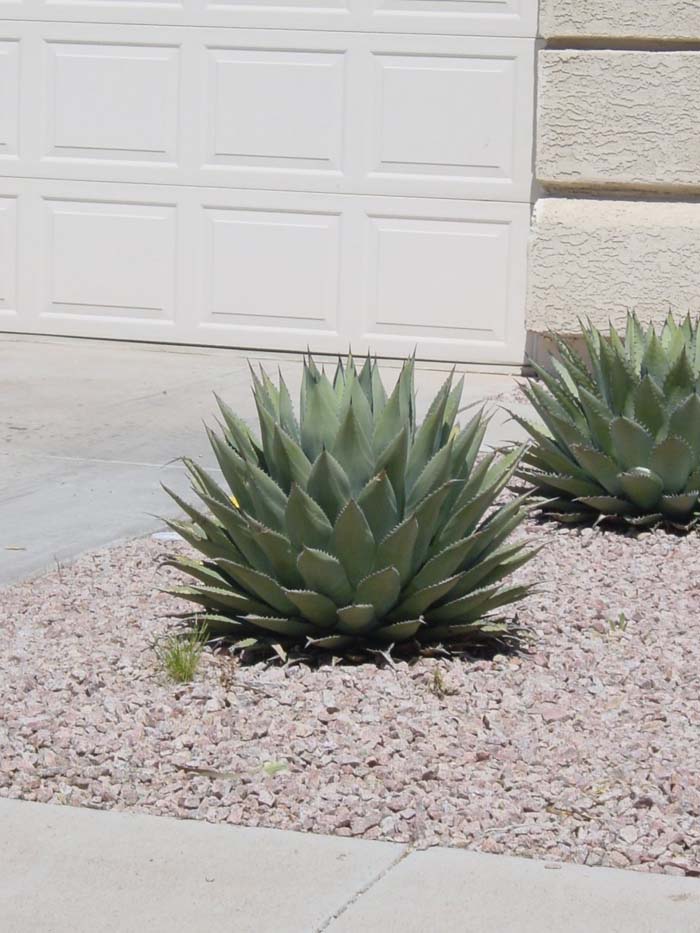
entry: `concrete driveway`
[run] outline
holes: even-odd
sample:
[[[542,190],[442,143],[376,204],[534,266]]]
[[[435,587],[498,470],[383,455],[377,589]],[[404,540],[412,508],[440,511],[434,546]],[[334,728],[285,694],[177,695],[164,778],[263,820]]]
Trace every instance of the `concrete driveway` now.
[[[255,421],[247,358],[262,362],[272,373],[280,366],[293,394],[299,388],[301,357],[288,354],[253,354],[230,350],[173,347],[88,340],[0,335],[0,583],[8,583],[65,561],[86,550],[152,531],[161,524],[155,515],[174,514],[172,504],[160,487],[161,481],[184,492],[187,488],[183,467],[172,461],[185,453],[214,468],[202,423],[214,420],[216,391],[247,420]],[[507,375],[469,374],[464,402],[512,391],[515,382]],[[417,378],[419,406],[426,406],[445,377],[448,366],[420,366]],[[521,436],[502,411],[497,413],[487,439],[491,444]],[[383,366],[388,384],[397,376],[398,363]]]

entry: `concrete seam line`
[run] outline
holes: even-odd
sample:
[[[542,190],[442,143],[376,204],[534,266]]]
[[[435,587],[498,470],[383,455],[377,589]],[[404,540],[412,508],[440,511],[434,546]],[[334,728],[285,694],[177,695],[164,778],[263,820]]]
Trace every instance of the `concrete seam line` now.
[[[332,924],[361,898],[379,883],[405,859],[415,851],[414,847],[406,846],[391,863],[357,891],[316,929],[313,933],[324,933],[331,928]]]

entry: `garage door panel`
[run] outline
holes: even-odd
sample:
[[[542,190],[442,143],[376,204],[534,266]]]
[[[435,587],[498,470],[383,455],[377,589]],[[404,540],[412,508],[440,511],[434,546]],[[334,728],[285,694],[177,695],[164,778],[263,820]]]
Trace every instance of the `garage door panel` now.
[[[84,163],[105,160],[116,162],[150,161],[175,163],[177,159],[177,130],[179,119],[179,49],[175,47],[104,42],[71,42],[51,40],[47,43],[45,157],[55,162],[64,159],[80,160]],[[105,169],[113,174],[114,168]]]
[[[18,153],[19,129],[20,65],[20,42],[16,39],[0,40],[0,162],[8,160],[16,160]]]
[[[176,28],[33,23],[5,24],[0,39],[0,70],[5,69],[9,87],[17,86],[17,60],[23,59],[21,173],[37,177],[369,194],[530,201],[534,46],[529,40],[399,36],[260,30],[184,30]],[[18,174],[16,160],[2,158],[3,144],[8,153],[17,150],[16,96],[6,95],[0,108],[0,174]]]
[[[48,198],[45,202],[46,215],[45,236],[46,251],[44,267],[45,298],[39,312],[41,317],[52,316],[93,319],[97,317],[109,318],[111,322],[139,320],[175,320],[176,207],[172,205],[90,200],[82,201]]]
[[[306,340],[310,329],[337,335],[339,294],[341,213],[280,211],[240,208],[220,208],[204,207],[203,212],[202,247],[203,253],[199,274],[200,286],[199,325],[243,329],[261,334],[266,330],[290,332],[301,329]]]
[[[17,199],[13,197],[0,197],[0,328],[9,325],[10,318],[15,318],[17,314],[17,240],[18,236],[17,221]]]
[[[240,48],[208,48],[208,79],[205,95],[207,111],[207,151],[204,164],[242,168],[274,169],[284,172],[299,170],[340,172],[343,159],[345,77],[345,50],[314,50],[278,49],[261,47],[256,49]]]
[[[453,339],[465,339],[470,336],[493,341],[504,341],[510,312],[508,299],[509,283],[501,271],[507,267],[512,226],[508,220],[492,221],[469,219],[436,219],[419,217],[383,216],[369,218],[371,226],[371,265],[365,338],[370,339],[372,334],[404,334],[406,330]],[[469,295],[468,314],[464,303]]]
[[[396,33],[535,37],[537,28],[537,0],[214,0],[182,0],[178,2],[150,2],[146,0],[69,0],[0,0],[0,19],[75,22],[93,22],[278,29],[337,30]]]
[[[410,55],[378,52],[374,56],[374,126],[371,162],[366,178],[367,188],[403,194],[420,186],[430,188],[430,193],[448,195],[455,189],[487,189],[489,198],[494,196],[493,186],[506,188],[510,199],[529,194],[529,125],[518,125],[518,106],[530,86],[529,62],[519,61],[517,53],[510,57],[504,47],[502,55],[482,53],[431,55],[423,51]]]

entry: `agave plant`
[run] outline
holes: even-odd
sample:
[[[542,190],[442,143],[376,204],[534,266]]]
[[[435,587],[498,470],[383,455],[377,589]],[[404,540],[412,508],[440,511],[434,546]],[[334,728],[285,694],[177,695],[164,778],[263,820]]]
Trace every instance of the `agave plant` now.
[[[553,336],[561,359],[552,358],[553,373],[535,367],[544,385],[532,384],[524,391],[546,427],[544,431],[513,414],[534,439],[517,473],[549,500],[543,509],[565,522],[612,519],[640,526],[662,523],[686,530],[697,522],[700,484],[700,342],[697,325],[688,316],[680,326],[669,316],[659,335],[653,326],[643,328],[635,314],[628,315],[624,340],[612,326],[607,336],[588,324],[583,329],[588,358],[587,362],[562,340]]]
[[[195,508],[168,490],[191,520],[169,522],[205,559],[175,556],[169,561],[198,582],[172,592],[203,607],[201,618],[211,632],[239,639],[269,639],[330,649],[421,640],[479,642],[512,636],[514,624],[492,614],[528,593],[526,586],[504,586],[506,578],[533,555],[522,542],[507,542],[527,511],[523,496],[493,508],[495,500],[512,475],[523,450],[500,457],[493,453],[477,458],[488,421],[481,410],[461,429],[455,426],[463,387],[450,376],[438,393],[420,427],[416,423],[413,359],[405,362],[392,394],[387,397],[375,360],[368,358],[359,372],[351,356],[338,364],[332,381],[309,358],[304,362],[299,421],[283,377],[276,386],[264,371],[252,377],[261,439],[220,399],[221,432],[208,432],[227,489],[192,461],[185,460],[194,491],[207,509]]]

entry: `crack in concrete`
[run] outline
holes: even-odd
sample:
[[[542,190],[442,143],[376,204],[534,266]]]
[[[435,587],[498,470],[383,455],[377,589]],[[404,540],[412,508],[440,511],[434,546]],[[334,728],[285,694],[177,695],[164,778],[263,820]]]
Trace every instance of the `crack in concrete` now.
[[[323,933],[331,929],[331,925],[345,913],[366,894],[389,875],[400,863],[415,851],[414,846],[406,846],[390,864],[358,890],[343,904],[318,927],[314,931],[314,933]]]

